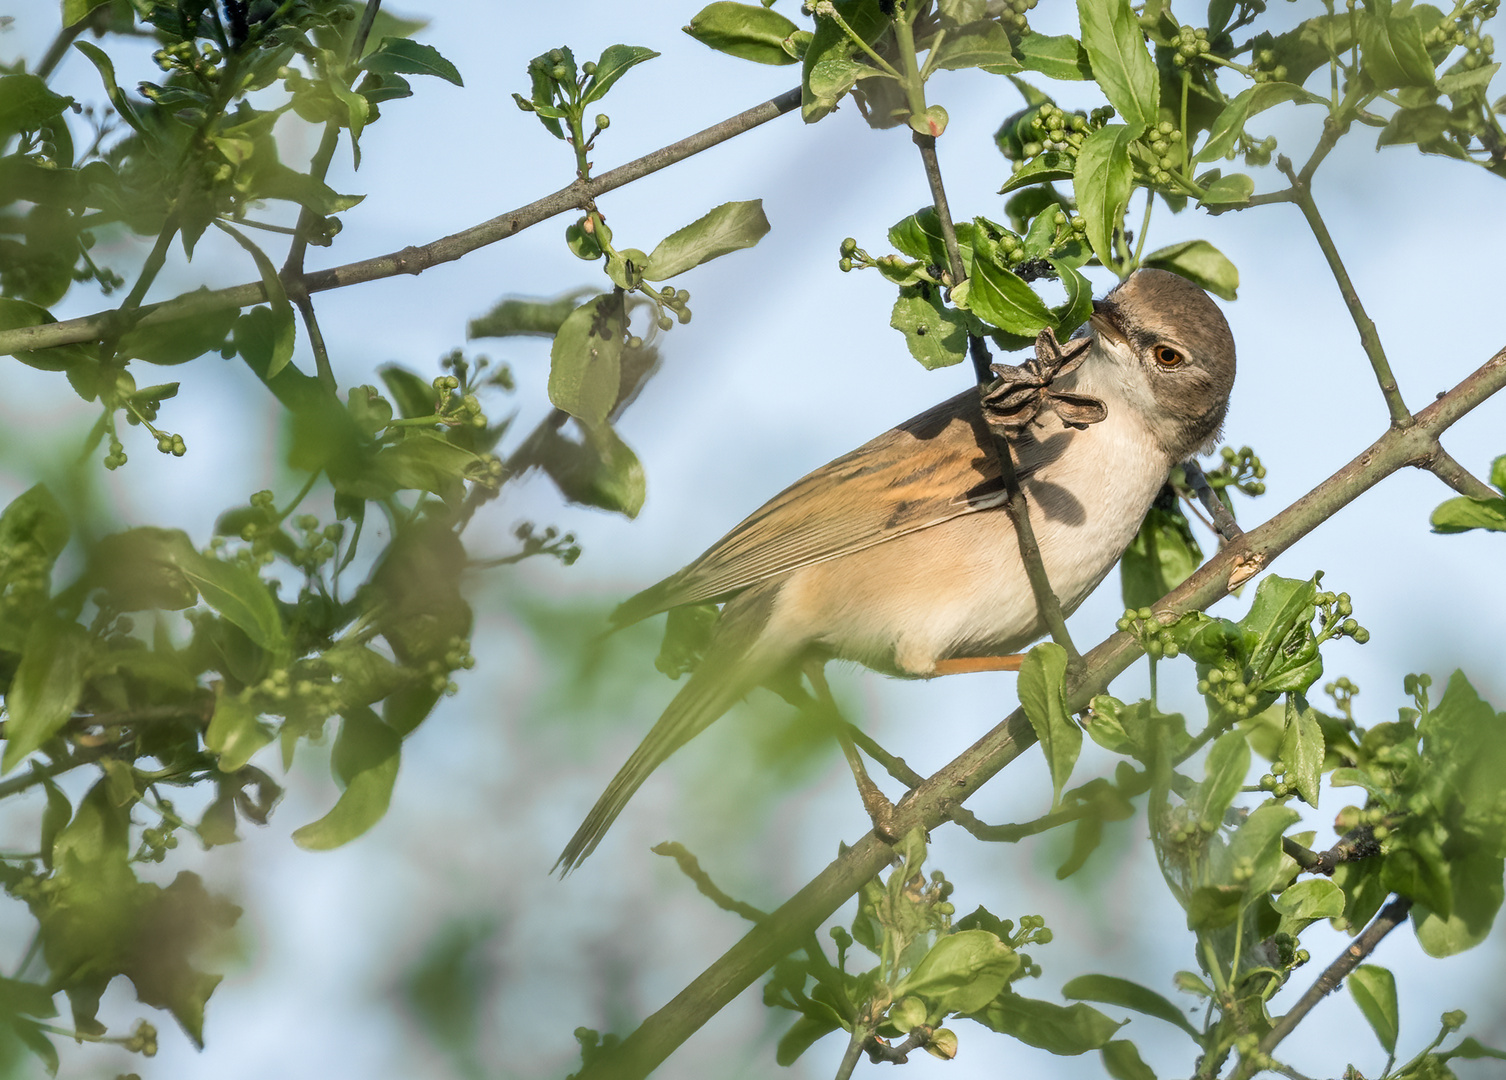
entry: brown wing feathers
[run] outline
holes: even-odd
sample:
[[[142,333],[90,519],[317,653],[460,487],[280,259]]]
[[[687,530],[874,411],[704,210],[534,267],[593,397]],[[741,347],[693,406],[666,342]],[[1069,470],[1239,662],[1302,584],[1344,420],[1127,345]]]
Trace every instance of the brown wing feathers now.
[[[936,524],[998,505],[998,471],[975,391],[967,390],[804,477],[765,504],[684,569],[622,604],[612,617],[618,627],[680,605],[721,600],[754,583],[817,562],[845,555]],[[896,442],[910,443],[901,453],[894,450]]]

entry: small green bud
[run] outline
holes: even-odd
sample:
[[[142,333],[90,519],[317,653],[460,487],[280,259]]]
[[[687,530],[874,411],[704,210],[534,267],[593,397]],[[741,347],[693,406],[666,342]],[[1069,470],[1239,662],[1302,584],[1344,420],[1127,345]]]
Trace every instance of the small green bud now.
[[[595,119],[595,127],[599,130],[605,130],[609,128],[610,124],[610,117],[606,114],[598,114]]]

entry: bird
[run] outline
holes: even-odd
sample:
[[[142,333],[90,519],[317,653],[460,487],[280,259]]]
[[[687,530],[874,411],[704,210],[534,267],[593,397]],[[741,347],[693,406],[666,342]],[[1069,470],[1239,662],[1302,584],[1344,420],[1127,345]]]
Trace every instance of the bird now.
[[[762,506],[686,567],[624,602],[611,617],[616,628],[683,605],[723,604],[699,664],[638,748],[617,773],[559,857],[555,869],[567,874],[593,851],[634,792],[659,765],[760,683],[777,689],[833,660],[853,661],[885,674],[909,678],[1015,666],[1007,660],[1046,630],[1020,556],[983,395],[973,386],[803,477]],[[1198,285],[1170,271],[1142,267],[1094,304],[1090,319],[1065,348],[1082,350],[1049,386],[1054,396],[1103,402],[1107,416],[1085,425],[1072,409],[1045,407],[1009,441],[1016,478],[1023,489],[1047,576],[1065,615],[1074,611],[1119,561],[1175,465],[1212,448],[1222,428],[1235,375],[1235,344],[1223,312]]]

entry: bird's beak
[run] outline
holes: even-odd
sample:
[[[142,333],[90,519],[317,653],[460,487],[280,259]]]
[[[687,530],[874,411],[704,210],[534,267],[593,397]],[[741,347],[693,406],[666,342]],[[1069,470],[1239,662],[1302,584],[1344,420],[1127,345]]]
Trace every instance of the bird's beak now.
[[[1091,328],[1101,337],[1127,345],[1129,341],[1121,326],[1121,318],[1116,304],[1111,300],[1093,300],[1093,311],[1089,321]]]

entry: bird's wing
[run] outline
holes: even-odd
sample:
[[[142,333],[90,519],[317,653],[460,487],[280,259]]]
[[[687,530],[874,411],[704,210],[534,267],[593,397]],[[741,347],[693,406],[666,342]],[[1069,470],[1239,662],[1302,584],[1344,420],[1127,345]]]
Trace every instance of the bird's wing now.
[[[1003,491],[991,435],[983,419],[977,391],[971,389],[940,404],[805,476],[765,504],[684,569],[623,603],[612,616],[618,627],[680,605],[719,601],[755,583],[815,563],[843,556],[964,515],[1001,506]],[[1016,443],[1016,473],[1022,481],[1050,455],[1051,438],[1039,443],[1028,436]]]

